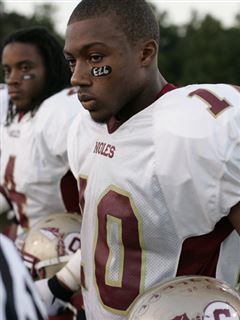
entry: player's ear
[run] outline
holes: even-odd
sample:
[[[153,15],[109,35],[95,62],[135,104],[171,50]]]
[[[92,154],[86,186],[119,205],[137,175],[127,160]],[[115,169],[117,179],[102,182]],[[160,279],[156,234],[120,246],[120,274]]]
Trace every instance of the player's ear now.
[[[141,64],[144,68],[145,67],[151,64],[154,59],[155,61],[155,59],[157,55],[158,49],[158,45],[155,40],[151,39],[151,40],[146,41],[142,43],[141,50],[141,57],[140,55],[141,60]]]

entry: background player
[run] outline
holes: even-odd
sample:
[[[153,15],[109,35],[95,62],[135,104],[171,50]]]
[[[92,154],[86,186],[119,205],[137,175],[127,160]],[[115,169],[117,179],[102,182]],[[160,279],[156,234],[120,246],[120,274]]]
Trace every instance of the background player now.
[[[49,213],[69,211],[74,212],[79,211],[77,187],[75,180],[69,170],[66,148],[66,137],[69,125],[80,110],[76,95],[68,95],[68,90],[63,88],[69,87],[70,72],[62,53],[62,47],[52,35],[44,28],[36,27],[17,31],[7,36],[3,42],[2,65],[5,75],[6,86],[2,90],[1,110],[7,109],[6,121],[1,126],[1,142],[0,211],[4,212],[13,209],[16,217],[16,221],[20,226],[21,231],[27,229],[43,216]],[[4,92],[8,91],[9,101]]]
[[[78,113],[81,108],[75,94],[69,95],[70,77],[70,71],[62,52],[62,48],[53,36],[44,28],[35,27],[17,31],[7,36],[3,42],[2,65],[5,75],[6,85],[1,86],[1,111],[7,110],[5,121],[1,121],[1,139],[0,208],[1,213],[13,210],[17,224],[13,224],[8,234],[12,239],[16,239],[16,226],[19,225],[18,231],[17,246],[21,247],[26,231],[42,217],[54,212],[79,212],[77,184],[69,169],[66,140],[68,129],[73,119]]]
[[[70,166],[79,183],[80,191],[80,202],[83,212],[81,235],[81,256],[74,266],[61,270],[56,277],[37,284],[47,302],[52,293],[60,298],[57,289],[61,283],[73,290],[77,281],[71,275],[77,276],[82,289],[87,319],[125,319],[136,297],[155,284],[180,275],[203,275],[213,277],[222,277],[232,285],[236,282],[240,264],[239,257],[239,237],[233,226],[240,232],[240,122],[240,99],[239,88],[229,85],[194,85],[174,90],[161,75],[157,66],[157,56],[159,37],[158,26],[148,5],[142,0],[123,1],[101,0],[83,0],[72,13],[67,28],[65,48],[65,54],[73,73],[71,82],[80,87],[78,97],[89,114],[76,118],[69,132],[68,146]],[[224,259],[227,248],[229,260]]]

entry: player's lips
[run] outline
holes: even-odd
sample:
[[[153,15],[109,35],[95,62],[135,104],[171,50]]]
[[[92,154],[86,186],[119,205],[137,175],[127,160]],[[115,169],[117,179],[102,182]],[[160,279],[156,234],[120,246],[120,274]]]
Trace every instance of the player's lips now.
[[[19,98],[17,97],[21,96],[21,92],[16,90],[9,90],[9,92],[8,92],[10,97],[13,98]]]
[[[96,102],[94,98],[90,96],[83,94],[79,94],[78,97],[79,100],[83,106],[86,110],[91,111],[94,109],[95,103]]]

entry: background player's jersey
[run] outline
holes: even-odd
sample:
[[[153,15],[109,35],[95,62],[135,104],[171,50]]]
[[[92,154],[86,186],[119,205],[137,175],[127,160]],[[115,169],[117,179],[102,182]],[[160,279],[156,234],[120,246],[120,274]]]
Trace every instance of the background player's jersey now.
[[[15,247],[11,241],[0,233],[0,306],[0,320],[7,320],[13,319],[22,320],[32,319],[37,320],[47,320],[46,312],[39,297],[36,289],[33,284],[32,280],[29,273],[25,267]]]
[[[1,84],[0,82],[0,125],[3,124],[6,118],[8,102],[9,99],[7,87],[5,84]],[[1,140],[1,135],[0,138]],[[0,128],[1,130],[1,126]]]
[[[72,171],[78,180],[80,191],[80,203],[83,210],[83,217],[81,233],[81,250],[82,256],[81,279],[87,319],[124,319],[129,308],[138,294],[157,283],[176,276],[186,274],[202,274],[215,276],[222,242],[232,236],[239,243],[239,237],[225,218],[228,214],[231,207],[240,201],[240,94],[237,89],[229,85],[204,85],[187,86],[167,93],[150,106],[132,117],[115,131],[110,134],[106,125],[93,122],[88,114],[83,118],[78,117],[71,127],[69,134],[69,160]],[[226,279],[233,281],[240,264],[239,245],[238,252],[234,252],[234,260],[228,262],[228,268],[225,272]]]
[[[12,203],[17,217],[22,227],[27,228],[34,224],[39,218],[54,212],[76,211],[78,207],[78,197],[77,186],[75,180],[69,171],[69,167],[67,155],[67,135],[69,127],[74,117],[78,114],[81,107],[76,95],[67,95],[68,90],[66,89],[45,100],[35,114],[29,112],[21,117],[17,114],[11,124],[7,126],[3,126],[1,130],[1,166],[0,181]]]

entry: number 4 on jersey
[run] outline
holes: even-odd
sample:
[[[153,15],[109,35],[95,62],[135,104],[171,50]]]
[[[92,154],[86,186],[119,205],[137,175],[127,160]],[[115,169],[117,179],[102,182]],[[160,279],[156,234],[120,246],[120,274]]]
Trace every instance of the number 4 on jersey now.
[[[12,156],[11,156],[8,161],[4,177],[4,185],[8,191],[9,193],[10,199],[15,206],[19,216],[20,223],[24,228],[28,228],[28,219],[25,212],[26,198],[25,194],[21,193],[16,190],[16,185],[14,179],[14,174],[15,162],[16,158]]]

